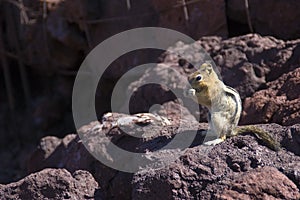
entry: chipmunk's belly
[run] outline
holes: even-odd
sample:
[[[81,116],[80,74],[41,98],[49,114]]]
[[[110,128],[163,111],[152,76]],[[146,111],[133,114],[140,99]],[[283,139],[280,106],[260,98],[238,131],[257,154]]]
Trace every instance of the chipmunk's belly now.
[[[236,127],[239,117],[238,115],[238,120],[236,114],[237,107],[236,103],[232,98],[224,97],[225,98],[220,98],[219,101],[215,102],[212,102],[211,111],[210,109],[211,115],[215,115],[215,119],[211,121],[213,122],[211,123],[218,123],[218,126],[223,127],[221,132],[222,132],[227,135],[231,135],[233,131],[234,128]]]

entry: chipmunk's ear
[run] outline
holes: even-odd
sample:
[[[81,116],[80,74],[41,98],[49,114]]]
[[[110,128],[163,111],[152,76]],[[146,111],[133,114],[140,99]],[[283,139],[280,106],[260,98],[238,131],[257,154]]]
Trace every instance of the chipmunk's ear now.
[[[202,64],[200,68],[203,70],[205,70],[208,74],[212,74],[211,73],[213,70],[213,68],[211,64],[209,63],[206,63]]]
[[[211,73],[213,70],[213,68],[211,64],[209,63],[208,62],[207,67],[208,74],[212,74]]]

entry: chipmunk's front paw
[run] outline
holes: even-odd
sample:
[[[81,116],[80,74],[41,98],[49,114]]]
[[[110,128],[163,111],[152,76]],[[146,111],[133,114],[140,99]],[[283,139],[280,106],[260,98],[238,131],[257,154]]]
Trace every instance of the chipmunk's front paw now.
[[[213,146],[220,143],[224,141],[223,139],[219,138],[217,138],[217,139],[205,142],[205,143],[202,144],[204,145]]]
[[[196,93],[196,90],[194,89],[188,89],[184,90],[184,96],[187,97],[195,97]]]

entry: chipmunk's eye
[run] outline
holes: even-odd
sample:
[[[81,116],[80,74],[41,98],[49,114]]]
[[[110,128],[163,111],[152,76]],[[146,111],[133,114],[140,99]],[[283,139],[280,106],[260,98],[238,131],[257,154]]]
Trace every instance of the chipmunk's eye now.
[[[202,76],[201,75],[197,75],[195,79],[197,80],[195,81],[199,81],[202,80]]]

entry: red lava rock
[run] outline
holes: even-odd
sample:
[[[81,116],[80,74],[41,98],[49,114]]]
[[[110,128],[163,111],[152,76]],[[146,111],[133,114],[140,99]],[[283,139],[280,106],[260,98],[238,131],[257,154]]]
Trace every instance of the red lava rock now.
[[[63,167],[63,165],[58,163],[61,163],[63,159],[67,157],[68,153],[67,149],[69,144],[76,138],[76,134],[70,134],[65,137],[66,138],[60,139],[54,136],[49,136],[42,138],[37,148],[33,153],[28,161],[27,168],[29,173],[36,172],[45,168],[50,167]]]
[[[76,171],[72,174],[64,169],[45,169],[41,171],[33,174],[32,174],[17,182],[4,185],[0,185],[0,193],[1,199],[42,199],[93,199],[97,198],[101,199],[101,194],[97,191],[99,188],[98,184],[90,173],[86,171],[80,170]]]
[[[250,135],[243,135],[230,138],[224,142],[213,147],[200,145],[204,135],[199,131],[191,145],[184,154],[168,165],[159,168],[150,166],[142,168],[136,173],[126,173],[112,169],[104,165],[89,154],[83,145],[82,141],[72,135],[66,138],[62,149],[62,141],[57,143],[57,139],[49,137],[42,140],[44,150],[38,149],[36,153],[32,155],[31,165],[39,169],[43,167],[65,168],[72,173],[79,169],[87,170],[93,175],[101,187],[100,191],[104,198],[133,199],[187,199],[196,198],[201,199],[222,198],[229,194],[234,183],[239,181],[238,177],[246,177],[250,174],[262,174],[257,176],[265,177],[267,184],[269,180],[269,173],[256,171],[265,166],[269,166],[280,171],[273,174],[272,179],[275,183],[269,186],[271,192],[277,190],[271,194],[278,198],[286,198],[299,195],[300,172],[299,127],[295,125],[291,127],[283,127],[276,124],[256,125],[269,132],[284,146],[278,153],[266,147],[262,141]],[[182,122],[182,131],[176,134],[187,134],[192,130],[199,130],[208,128],[198,123],[186,110],[183,119],[178,121],[179,110],[168,108],[179,108],[177,103],[169,103],[162,106],[158,113],[168,118],[172,125],[162,126],[153,122],[148,126],[143,126],[138,129],[150,136],[143,139],[131,137],[137,129],[129,121],[133,116],[123,114],[113,113],[104,115],[100,125],[94,122],[82,127],[79,132],[93,149],[102,148],[102,152],[106,152],[109,157],[110,154],[103,144],[110,140],[119,147],[131,152],[147,152],[150,157],[165,160],[164,154],[154,152],[170,142],[176,133],[178,123]],[[175,149],[165,149],[169,159],[176,154]],[[118,120],[123,123],[122,130],[114,126]],[[257,179],[257,188],[267,187]],[[259,195],[269,195],[268,191],[262,190]],[[288,186],[278,188],[282,182]],[[125,157],[124,163],[129,162]]]
[[[259,168],[241,174],[237,176],[227,183],[230,188],[223,190],[219,196],[218,194],[218,199],[238,199],[242,200],[247,199],[251,199],[254,197],[258,199],[299,199],[300,195],[299,190],[296,185],[283,174],[274,167],[265,167]]]
[[[224,199],[228,191],[235,190],[239,192],[242,197],[255,194],[265,196],[273,195],[275,198],[284,199],[291,197],[295,199],[300,195],[299,190],[299,172],[300,168],[299,161],[299,157],[283,151],[276,153],[267,149],[253,142],[253,137],[248,136],[238,136],[227,140],[223,143],[213,147],[208,148],[204,146],[197,146],[190,149],[177,161],[169,166],[162,169],[146,169],[139,172],[134,175],[133,180],[134,187],[133,194],[133,199],[163,199],[167,198],[176,199]],[[249,187],[250,194],[247,193]],[[263,170],[259,169],[263,166]],[[296,179],[295,174],[298,174]],[[269,184],[271,180],[272,184]]]
[[[296,69],[292,71],[281,76],[281,77],[274,81],[267,83],[267,89],[261,90],[257,92],[251,97],[246,98],[244,102],[244,110],[242,115],[241,124],[248,124],[265,123],[272,122],[284,125],[291,125],[295,124],[300,123],[300,78],[300,68],[296,68]]]

